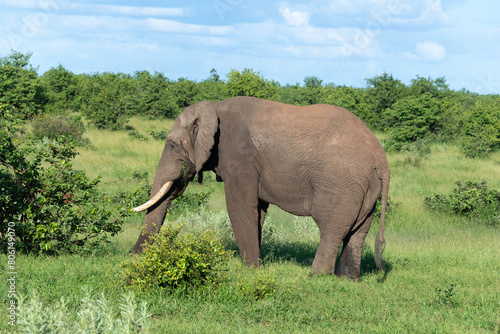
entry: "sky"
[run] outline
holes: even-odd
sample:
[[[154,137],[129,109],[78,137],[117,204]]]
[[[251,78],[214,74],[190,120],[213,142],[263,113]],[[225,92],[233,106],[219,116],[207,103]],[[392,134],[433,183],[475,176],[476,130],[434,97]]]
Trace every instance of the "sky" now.
[[[366,80],[386,72],[407,84],[418,76],[436,78],[445,77],[451,89],[465,89],[483,94],[500,94],[500,1],[496,0],[306,0],[300,1],[230,0],[157,1],[107,0],[102,1],[92,0],[71,1],[61,0],[0,0],[0,57],[7,56],[12,50],[32,53],[31,64],[39,67],[39,75],[60,64],[74,73],[115,72],[133,73],[144,70],[163,73],[172,80],[182,77],[197,81],[207,80],[213,67],[223,79],[232,70],[252,69],[266,78],[283,84],[302,84],[306,76],[315,76],[327,83],[366,88]]]

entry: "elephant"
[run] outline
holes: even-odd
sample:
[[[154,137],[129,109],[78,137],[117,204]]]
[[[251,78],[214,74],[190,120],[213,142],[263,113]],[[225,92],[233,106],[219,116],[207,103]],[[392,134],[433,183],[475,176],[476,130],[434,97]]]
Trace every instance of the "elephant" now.
[[[214,171],[218,182],[224,182],[227,209],[242,261],[248,265],[258,266],[260,262],[260,250],[263,222],[270,203],[294,215],[312,217],[320,230],[320,241],[312,266],[312,274],[326,273],[356,279],[360,276],[362,248],[373,218],[377,200],[381,193],[381,225],[376,237],[374,256],[377,268],[384,270],[382,255],[385,246],[384,229],[390,174],[387,158],[379,140],[357,116],[342,108],[330,105],[295,106],[251,97],[235,97],[216,102],[198,102],[184,109],[176,119],[168,135],[154,179],[150,200],[133,211],[147,210],[143,230],[130,253],[140,253],[162,224],[172,201],[183,192],[196,175],[201,179],[204,171]],[[336,267],[336,259],[342,243],[342,251]]]

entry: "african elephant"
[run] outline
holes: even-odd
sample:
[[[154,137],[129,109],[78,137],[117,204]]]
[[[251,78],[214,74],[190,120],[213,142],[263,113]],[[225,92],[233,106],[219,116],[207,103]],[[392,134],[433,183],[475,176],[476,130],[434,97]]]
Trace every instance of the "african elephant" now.
[[[167,138],[155,176],[150,200],[133,210],[148,210],[144,224],[145,228],[131,252],[140,253],[149,238],[162,224],[172,200],[181,194],[196,174],[211,170],[216,173],[218,181],[224,182],[227,209],[242,259],[248,265],[259,265],[262,226],[269,204],[274,204],[293,215],[312,216],[321,231],[319,246],[312,265],[312,272],[342,275],[354,279],[359,277],[362,247],[373,217],[378,196],[382,193],[381,224],[375,243],[375,261],[378,268],[383,271],[382,251],[385,244],[384,236],[385,214],[390,175],[387,158],[379,141],[360,119],[350,112],[339,107],[328,105],[295,106],[248,97],[235,97],[217,102],[200,102],[186,108],[177,118]],[[336,258],[341,242],[343,248],[336,271]]]

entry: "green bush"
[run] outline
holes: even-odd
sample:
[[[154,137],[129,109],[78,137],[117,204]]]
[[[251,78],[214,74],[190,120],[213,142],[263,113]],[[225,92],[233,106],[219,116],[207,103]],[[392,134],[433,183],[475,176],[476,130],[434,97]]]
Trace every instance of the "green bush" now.
[[[46,114],[35,117],[32,124],[32,133],[34,138],[40,140],[45,137],[51,140],[58,140],[64,143],[72,142],[81,146],[89,144],[89,141],[84,139],[83,136],[85,128],[80,117],[57,116],[47,115]]]
[[[225,250],[221,240],[215,235],[214,231],[206,231],[195,234],[186,233],[181,234],[182,225],[175,226],[171,223],[161,229],[158,235],[154,237],[153,243],[147,246],[143,253],[131,261],[123,262],[122,265],[125,269],[125,282],[133,288],[141,291],[153,286],[175,289],[180,289],[186,291],[191,288],[198,289],[204,286],[216,284],[220,281],[223,268],[231,258],[232,252]]]
[[[110,304],[103,294],[98,298],[94,298],[88,289],[84,289],[84,297],[77,312],[69,312],[67,303],[63,297],[57,302],[49,306],[44,306],[36,291],[32,292],[29,299],[20,295],[18,307],[18,315],[16,321],[17,330],[21,333],[38,333],[42,334],[88,333],[102,334],[109,333],[147,333],[150,328],[150,316],[146,302],[138,306],[131,292],[122,296],[122,303],[117,308]]]
[[[399,100],[390,108],[386,110],[384,114],[387,124],[386,131],[389,137],[388,142],[392,142],[393,147],[402,146],[405,144],[417,141],[419,139],[424,139],[432,135],[437,135],[441,125],[440,123],[442,116],[442,105],[440,100],[434,97],[428,92],[416,97],[412,96],[403,98]]]
[[[24,54],[17,52],[12,52],[9,56],[0,58],[0,103],[9,105],[12,107],[16,117],[23,119],[29,119],[42,112],[47,99],[44,88],[37,73],[37,68],[32,67],[29,63],[32,53]]]
[[[485,157],[490,153],[500,148],[500,97],[496,96],[488,96],[480,99],[476,104],[465,116],[463,122],[463,129],[460,138],[461,151],[468,157],[475,158],[481,158]]]
[[[435,211],[450,211],[458,215],[462,215],[470,218],[486,222],[494,226],[500,225],[500,191],[488,187],[485,181],[479,182],[467,181],[465,182],[457,181],[456,186],[451,194],[436,194],[430,197],[424,198],[424,205],[429,209]]]
[[[207,205],[209,200],[212,193],[211,191],[205,191],[198,193],[184,193],[173,201],[169,211],[170,214],[175,216],[184,212],[189,211],[195,212],[200,210],[201,207]]]
[[[108,196],[98,191],[99,179],[89,180],[83,172],[74,170],[70,161],[77,155],[74,144],[58,140],[24,140],[16,135],[19,128],[19,121],[8,109],[2,108],[4,117],[0,119],[0,188],[2,195],[0,199],[0,226],[2,231],[12,231],[17,239],[16,245],[20,253],[41,252],[45,253],[91,251],[99,244],[106,241],[108,236],[120,232],[124,218],[130,214],[127,208],[114,205]],[[0,249],[5,251],[9,245],[8,234],[1,234]]]
[[[147,141],[150,139],[147,136],[135,130],[128,132],[129,137],[132,139],[143,141]]]
[[[153,139],[158,140],[165,141],[167,139],[168,133],[164,130],[160,130],[162,131],[151,131],[150,134],[153,138]]]
[[[85,77],[81,80],[80,88],[80,93],[75,101],[76,109],[80,108],[87,119],[100,129],[118,130],[123,128],[132,112],[134,105],[134,81],[130,76],[125,74],[104,73]]]
[[[73,103],[78,93],[78,76],[66,69],[60,64],[57,68],[53,67],[43,74],[44,75],[40,78],[46,92],[47,98],[47,102],[45,106],[45,112],[53,113],[57,114],[62,112],[63,113],[73,109]]]

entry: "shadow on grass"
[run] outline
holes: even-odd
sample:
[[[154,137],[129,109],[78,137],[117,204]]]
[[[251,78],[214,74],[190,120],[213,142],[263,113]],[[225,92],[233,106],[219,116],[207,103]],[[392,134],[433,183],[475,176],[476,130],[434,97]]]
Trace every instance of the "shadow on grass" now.
[[[311,267],[319,244],[315,242],[283,241],[278,241],[274,240],[272,241],[264,242],[261,247],[261,254],[262,264],[282,262],[292,262],[304,267]],[[360,273],[361,278],[364,276],[371,274],[377,274],[381,271],[376,267],[373,250],[365,246],[362,255]],[[377,280],[379,283],[383,283],[387,278],[393,267],[393,266],[390,262],[384,261],[384,265],[385,269],[383,273]],[[237,244],[234,242],[227,246],[238,254],[238,249]],[[337,264],[338,264],[342,249],[340,249],[337,258]]]

